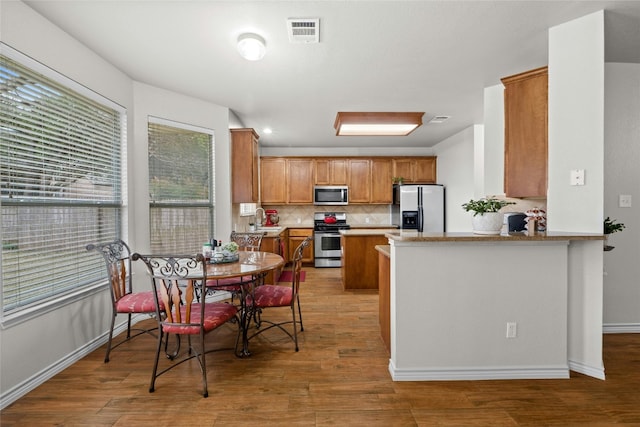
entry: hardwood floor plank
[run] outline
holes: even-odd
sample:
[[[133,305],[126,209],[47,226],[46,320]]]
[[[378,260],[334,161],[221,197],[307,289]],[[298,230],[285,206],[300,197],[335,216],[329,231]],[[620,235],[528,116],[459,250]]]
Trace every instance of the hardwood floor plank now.
[[[215,426],[475,426],[640,425],[640,334],[604,335],[604,360],[607,378],[603,381],[575,373],[569,379],[541,380],[393,382],[388,371],[389,356],[380,337],[377,293],[369,291],[342,291],[339,269],[305,267],[306,276],[301,295],[305,331],[299,334],[300,352],[295,352],[291,340],[278,330],[268,331],[251,342],[252,357],[239,359],[229,350],[207,354],[209,397],[203,399],[200,369],[195,360],[184,363],[157,379],[155,393],[148,392],[156,339],[144,335],[122,345],[112,352],[111,361],[105,365],[103,346],[9,406],[0,415],[2,427],[74,425],[81,426],[113,426],[176,425],[176,419],[189,420],[188,425]],[[233,347],[236,336],[236,325],[226,325],[208,337],[208,347]],[[285,309],[272,316],[286,319],[290,312]],[[162,359],[162,365],[168,366],[172,361]]]

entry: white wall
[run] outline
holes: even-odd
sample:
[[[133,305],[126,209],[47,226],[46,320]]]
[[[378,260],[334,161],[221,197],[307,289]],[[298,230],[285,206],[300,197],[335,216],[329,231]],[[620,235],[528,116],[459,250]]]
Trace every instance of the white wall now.
[[[601,11],[549,29],[549,52],[548,171],[547,228],[551,231],[573,231],[602,233],[603,209],[603,158],[604,102],[604,12]],[[574,169],[585,169],[585,186],[569,186],[570,171]]]
[[[133,85],[134,101],[134,138],[132,158],[146,160],[148,156],[148,117],[150,116],[198,127],[214,131],[215,159],[216,236],[229,236],[231,231],[230,159],[229,109],[169,91],[134,81]],[[148,162],[137,160],[135,169],[131,171],[132,175],[130,186],[133,197],[137,221],[142,221],[134,231],[135,237],[135,250],[143,252],[150,250],[148,190]],[[209,236],[202,236],[205,240]]]
[[[549,105],[548,158],[549,170],[547,231],[602,233],[603,207],[604,56],[604,12],[600,11],[549,29]],[[603,269],[603,248],[594,241],[569,246],[569,290],[568,331],[569,337],[568,356],[572,370],[604,379],[602,355]],[[585,169],[585,186],[569,186],[569,175],[571,169]]]
[[[214,130],[216,149],[216,231],[219,236],[229,236],[231,229],[231,220],[229,127],[230,111],[226,108],[132,81],[125,75],[36,13],[21,2],[4,2],[0,3],[0,22],[2,42],[123,106],[127,111],[127,131],[128,149],[125,230],[131,230],[123,236],[134,250],[144,251],[149,248],[148,204],[147,119],[149,115]],[[1,395],[0,408],[10,403],[105,342],[110,321],[110,298],[106,288],[80,301],[66,304],[30,320],[0,329],[0,385]],[[116,329],[125,320],[118,319]],[[142,279],[142,286],[148,286],[148,282]]]
[[[640,64],[629,64],[607,63],[605,67],[605,109],[604,180],[604,214],[625,224],[625,231],[612,234],[609,238],[609,244],[615,246],[615,250],[604,253],[604,321],[605,331],[614,332],[640,332],[640,223],[640,154]],[[618,197],[621,193],[631,195],[633,203],[631,208],[619,208]]]
[[[103,338],[109,326],[110,316],[110,298],[106,288],[78,302],[71,303],[24,322],[0,329],[0,373],[1,407],[38,385],[39,378],[53,375],[94,348],[98,337]],[[131,80],[125,75],[20,2],[1,1],[0,6],[0,34],[2,42],[40,62],[132,111]],[[129,114],[127,128],[129,142],[132,138],[132,118]],[[130,215],[128,221],[134,220]]]
[[[504,124],[504,86],[501,84],[485,88],[484,93],[484,158],[483,195],[504,195],[504,137],[505,133]]]
[[[450,232],[463,231],[471,231],[471,220],[469,214],[462,209],[461,205],[474,197],[474,177],[476,173],[476,160],[474,156],[476,142],[475,139],[481,131],[482,125],[475,125],[466,129],[434,146],[434,153],[438,157],[437,176],[437,182],[444,185],[446,194],[445,217],[446,231]]]

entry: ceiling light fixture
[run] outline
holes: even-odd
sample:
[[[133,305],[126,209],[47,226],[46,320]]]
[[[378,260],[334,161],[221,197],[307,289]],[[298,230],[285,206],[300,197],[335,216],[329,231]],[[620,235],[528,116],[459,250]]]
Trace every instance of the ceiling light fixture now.
[[[238,51],[242,57],[248,60],[253,61],[261,60],[266,55],[266,44],[264,39],[259,35],[252,33],[244,33],[238,37],[238,42],[237,47]]]
[[[338,112],[335,120],[334,127],[338,136],[404,136],[408,135],[418,127],[422,125],[422,117],[425,112]]]

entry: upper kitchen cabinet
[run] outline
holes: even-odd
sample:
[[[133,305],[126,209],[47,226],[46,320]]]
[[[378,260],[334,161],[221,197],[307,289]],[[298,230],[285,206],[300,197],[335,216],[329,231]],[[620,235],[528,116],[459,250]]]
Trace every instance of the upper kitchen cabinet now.
[[[348,164],[349,174],[348,178],[349,196],[348,194],[349,203],[370,203],[371,195],[371,168],[369,159],[361,159],[353,158],[348,160]],[[388,181],[390,189],[391,185]]]
[[[261,199],[261,204],[285,204],[287,200],[286,177],[286,159],[282,158],[261,158],[260,167],[260,177]]]
[[[248,128],[244,129],[231,129],[231,151],[232,163],[231,167],[232,185],[232,203],[254,203],[259,201],[258,149],[258,142],[259,136],[253,129]]]
[[[314,174],[314,164],[312,159],[287,159],[287,176],[288,196],[287,203],[296,204],[309,204],[313,202],[313,186],[315,177]]]
[[[315,185],[347,185],[347,169],[348,167],[346,159],[315,159]]]
[[[391,159],[381,159],[371,158],[371,187],[370,202],[373,204],[392,204],[392,163]]]
[[[548,97],[548,78],[547,67],[543,67],[501,79],[505,87],[504,95],[505,127],[505,155],[504,186],[505,194],[510,197],[546,197],[547,187],[547,143],[548,127],[547,123]]]
[[[393,177],[401,177],[404,179],[404,183],[418,183],[422,184],[431,183],[436,183],[437,178],[436,169],[436,156],[426,156],[424,157],[417,157],[395,158],[393,161]]]
[[[260,177],[261,193],[261,201],[263,205],[274,204],[312,204],[313,200],[313,187],[315,175],[313,159],[305,158],[263,157],[261,160]]]

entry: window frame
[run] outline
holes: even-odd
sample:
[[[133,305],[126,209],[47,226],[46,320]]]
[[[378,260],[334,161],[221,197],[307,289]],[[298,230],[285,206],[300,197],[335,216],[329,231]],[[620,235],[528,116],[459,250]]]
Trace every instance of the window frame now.
[[[35,73],[42,75],[44,86],[50,80],[76,96],[87,99],[113,111],[119,126],[119,169],[117,175],[119,190],[119,196],[109,202],[101,200],[90,200],[86,198],[53,200],[19,197],[14,201],[4,197],[0,198],[0,209],[12,206],[21,206],[70,208],[102,207],[115,209],[115,228],[111,230],[116,233],[117,237],[121,237],[126,227],[126,203],[128,190],[126,185],[127,157],[127,112],[126,108],[38,61],[24,54],[4,43],[0,42],[0,54]],[[93,279],[83,282],[79,273],[72,279],[77,285],[64,290],[58,289],[32,302],[16,306],[9,311],[5,311],[4,286],[0,286],[0,325],[5,328],[39,317],[49,312],[58,310],[67,305],[105,291],[107,282],[106,273],[100,259],[94,264],[104,270],[99,279]],[[0,277],[3,277],[3,263],[0,262]],[[3,235],[3,227],[0,227],[0,239]],[[2,257],[0,252],[0,261]]]
[[[164,126],[196,133],[206,134],[210,137],[209,156],[208,160],[209,164],[208,169],[209,174],[208,187],[209,200],[206,202],[188,202],[184,201],[172,202],[151,199],[150,190],[148,203],[149,209],[149,225],[150,247],[153,252],[153,243],[152,239],[154,234],[152,229],[153,223],[152,213],[154,209],[171,208],[181,208],[208,209],[209,214],[208,223],[208,232],[210,236],[203,236],[201,242],[194,242],[195,247],[189,252],[200,249],[202,243],[207,239],[215,235],[215,220],[216,212],[215,189],[215,134],[214,130],[173,120],[166,119],[155,116],[148,115],[147,126],[148,140],[150,140],[149,130],[149,126],[154,125]],[[147,162],[149,159],[149,146],[147,149]],[[165,249],[160,252],[167,252]],[[150,169],[148,174],[151,175]]]

